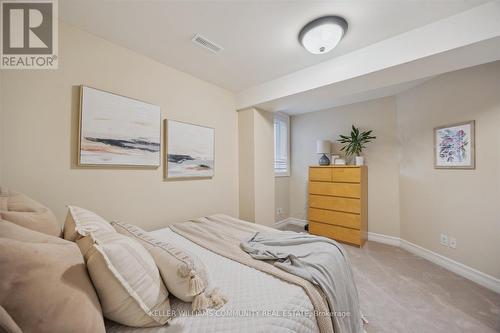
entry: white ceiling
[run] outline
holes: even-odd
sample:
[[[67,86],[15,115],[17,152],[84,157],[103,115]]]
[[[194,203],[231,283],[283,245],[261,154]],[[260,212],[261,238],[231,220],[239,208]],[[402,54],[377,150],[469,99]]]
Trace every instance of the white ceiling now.
[[[291,114],[311,112],[332,107],[395,94],[433,76],[469,67],[500,60],[500,0],[495,0],[429,24],[395,36],[273,80],[248,88],[236,94],[236,108],[258,107],[268,111],[279,111]]]
[[[106,39],[150,57],[158,61],[230,90],[239,91],[348,53],[374,43],[466,10],[486,2],[486,0],[409,0],[291,1],[139,1],[65,0],[59,2],[60,18],[65,21]],[[325,55],[313,55],[306,52],[297,42],[297,35],[301,27],[311,19],[328,14],[342,15],[349,21],[349,31],[339,46],[333,51]],[[197,32],[225,48],[220,54],[213,54],[191,43],[191,39]]]

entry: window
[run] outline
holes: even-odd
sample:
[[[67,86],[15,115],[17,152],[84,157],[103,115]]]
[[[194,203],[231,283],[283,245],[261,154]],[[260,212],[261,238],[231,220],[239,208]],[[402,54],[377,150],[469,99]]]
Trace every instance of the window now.
[[[290,176],[290,127],[289,116],[282,114],[276,113],[274,119],[274,166],[275,176]]]

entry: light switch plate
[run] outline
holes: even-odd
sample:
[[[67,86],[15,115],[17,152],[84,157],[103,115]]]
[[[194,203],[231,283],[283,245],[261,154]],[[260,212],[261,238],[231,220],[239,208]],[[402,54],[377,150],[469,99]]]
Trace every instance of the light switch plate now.
[[[441,234],[440,237],[440,244],[444,246],[448,246],[448,236],[445,234]]]
[[[450,237],[449,240],[449,247],[455,249],[456,249],[457,245],[457,241],[455,237]]]

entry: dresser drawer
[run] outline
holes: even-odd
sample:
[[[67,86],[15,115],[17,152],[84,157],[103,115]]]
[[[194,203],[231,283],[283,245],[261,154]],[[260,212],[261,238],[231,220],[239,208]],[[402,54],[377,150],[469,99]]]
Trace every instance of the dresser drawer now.
[[[360,199],[344,198],[328,196],[315,195],[309,194],[309,206],[313,208],[319,208],[339,211],[344,212],[355,213],[360,214],[361,210],[361,206]]]
[[[346,197],[357,198],[361,197],[361,184],[339,183],[317,182],[309,182],[309,193],[311,194],[326,195]]]
[[[332,181],[332,173],[331,168],[321,168],[317,167],[317,168],[313,167],[309,168],[309,180],[312,181]]]
[[[355,229],[360,229],[361,225],[361,220],[360,215],[356,214],[340,212],[313,208],[309,208],[308,213],[308,220],[311,221],[324,223],[326,224],[342,226]]]
[[[361,244],[361,235],[359,230],[356,230],[337,226],[313,222],[309,222],[309,233],[330,238],[343,242],[354,244],[360,246]]]
[[[348,167],[344,168],[332,168],[332,180],[335,182],[341,182],[360,183],[361,181],[361,168],[357,167],[355,168],[349,167],[351,168]]]

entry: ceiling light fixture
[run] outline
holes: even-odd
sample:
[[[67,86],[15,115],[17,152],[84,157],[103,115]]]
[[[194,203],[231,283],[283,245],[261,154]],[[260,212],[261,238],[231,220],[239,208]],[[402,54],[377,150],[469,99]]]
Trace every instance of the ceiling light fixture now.
[[[311,21],[302,28],[299,34],[299,41],[304,48],[311,53],[316,54],[324,54],[336,47],[346,32],[348,27],[348,23],[344,18],[337,16],[324,16]]]

